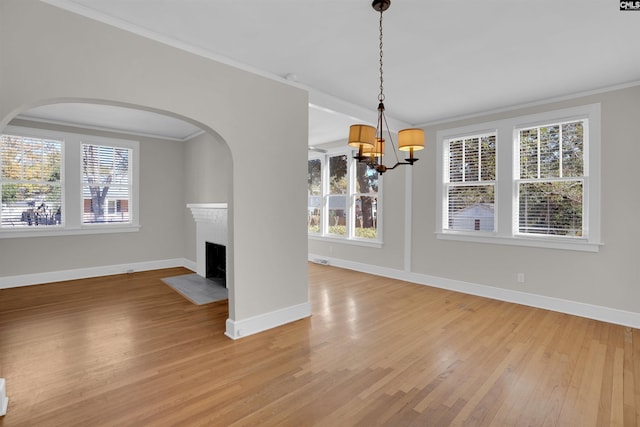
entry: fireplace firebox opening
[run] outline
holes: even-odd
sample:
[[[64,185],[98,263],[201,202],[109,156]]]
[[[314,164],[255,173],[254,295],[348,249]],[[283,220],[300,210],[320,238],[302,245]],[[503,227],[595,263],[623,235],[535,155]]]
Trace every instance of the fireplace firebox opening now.
[[[206,278],[214,281],[226,287],[226,246],[209,242],[205,242],[206,246],[205,250],[206,264]]]

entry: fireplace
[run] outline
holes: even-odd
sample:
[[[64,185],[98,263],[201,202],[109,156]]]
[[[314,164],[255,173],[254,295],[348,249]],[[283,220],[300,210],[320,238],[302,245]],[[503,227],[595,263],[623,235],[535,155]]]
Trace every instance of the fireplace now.
[[[197,274],[203,277],[208,277],[212,275],[222,276],[226,280],[226,274],[220,274],[220,267],[226,271],[226,252],[229,245],[227,228],[227,203],[201,203],[199,204],[188,204],[187,207],[191,209],[196,225],[196,266],[195,270]],[[208,262],[208,244],[214,244],[223,248],[223,260],[212,262],[216,266],[209,272]],[[219,248],[217,253],[220,254]],[[216,250],[212,253],[215,254]]]
[[[226,287],[226,246],[209,242],[205,242],[205,255],[206,259],[205,264],[206,278],[214,281]]]

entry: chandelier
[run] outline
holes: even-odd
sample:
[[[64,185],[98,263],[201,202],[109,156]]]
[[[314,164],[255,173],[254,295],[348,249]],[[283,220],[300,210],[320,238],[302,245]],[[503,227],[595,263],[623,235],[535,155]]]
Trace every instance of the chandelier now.
[[[398,132],[398,144],[397,149],[387,123],[384,102],[385,98],[383,84],[383,12],[390,7],[390,0],[373,0],[372,5],[373,9],[380,12],[379,25],[379,64],[380,82],[378,100],[378,115],[376,128],[365,124],[355,124],[350,127],[348,145],[358,149],[358,153],[354,158],[360,162],[365,163],[369,168],[374,169],[380,174],[395,168],[399,165],[413,165],[418,159],[414,157],[414,151],[424,149],[424,130],[415,128],[403,129]],[[386,166],[382,163],[387,141],[391,144],[395,158],[395,164],[391,166]],[[409,152],[409,157],[403,161],[399,160],[397,150]]]

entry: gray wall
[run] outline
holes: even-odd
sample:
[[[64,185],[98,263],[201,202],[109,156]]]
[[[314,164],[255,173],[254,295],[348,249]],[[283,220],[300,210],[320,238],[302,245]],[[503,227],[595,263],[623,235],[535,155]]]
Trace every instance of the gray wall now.
[[[191,120],[213,134],[218,134],[229,147],[233,160],[233,192],[230,203],[229,285],[230,289],[229,310],[231,319],[237,321],[308,302],[305,219],[305,167],[308,126],[308,95],[305,91],[215,62],[114,28],[34,0],[3,0],[0,4],[0,130],[18,113],[36,106],[58,101],[95,101],[142,108],[170,114]],[[1,241],[3,254],[32,247],[37,257],[50,257],[49,263],[62,270],[95,263],[114,264],[126,259],[154,260],[163,250],[140,240],[148,224],[155,224],[156,220],[148,217],[149,208],[145,208],[142,232],[105,236],[104,246],[98,251],[85,237],[59,237]],[[142,152],[141,163],[150,162],[159,169],[175,164],[169,157],[152,151]],[[26,258],[17,259],[12,271],[29,274],[34,267]],[[182,210],[178,216],[179,228],[183,228],[186,201],[180,195],[174,202]],[[55,250],[60,247],[76,247],[79,260]],[[286,224],[288,232],[283,234],[281,226],[265,226],[265,221],[255,221],[257,209],[268,224]],[[287,159],[287,166],[273,170],[272,165],[280,164],[283,158]],[[267,191],[277,187],[280,192]]]
[[[132,233],[98,234],[54,237],[39,237],[0,239],[0,276],[10,276],[87,268],[148,261],[183,258],[184,213],[183,209],[184,203],[183,180],[185,164],[183,144],[178,142],[48,124],[42,124],[21,120],[12,120],[11,125],[87,135],[136,140],[140,141],[140,231]]]
[[[636,225],[640,209],[640,193],[637,187],[637,160],[640,156],[640,144],[635,127],[640,113],[640,85],[629,88],[542,105],[430,126],[426,128],[426,150],[419,152],[420,161],[413,167],[412,214],[411,272],[448,279],[583,303],[636,313],[640,313],[640,268],[638,243],[640,239],[640,228]],[[435,233],[436,227],[436,168],[435,147],[437,131],[467,125],[592,103],[602,103],[602,142],[601,165],[602,195],[602,240],[604,244],[598,253],[437,240]],[[309,253],[387,268],[402,270],[403,264],[398,259],[398,250],[404,246],[404,235],[395,225],[404,222],[404,209],[395,206],[396,195],[404,193],[404,179],[388,179],[384,179],[384,247],[380,249],[361,248],[357,246],[309,240]],[[515,276],[520,272],[526,273],[526,284],[518,284]],[[404,172],[394,171],[388,175],[404,176]]]

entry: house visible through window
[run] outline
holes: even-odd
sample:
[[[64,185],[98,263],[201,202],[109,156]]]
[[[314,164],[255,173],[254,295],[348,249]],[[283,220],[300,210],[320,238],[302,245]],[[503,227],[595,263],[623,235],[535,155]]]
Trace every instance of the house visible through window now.
[[[377,172],[358,162],[353,159],[351,153],[337,152],[314,158],[308,159],[308,231],[310,236],[339,238],[349,240],[372,241],[380,241],[379,206],[379,177]]]

